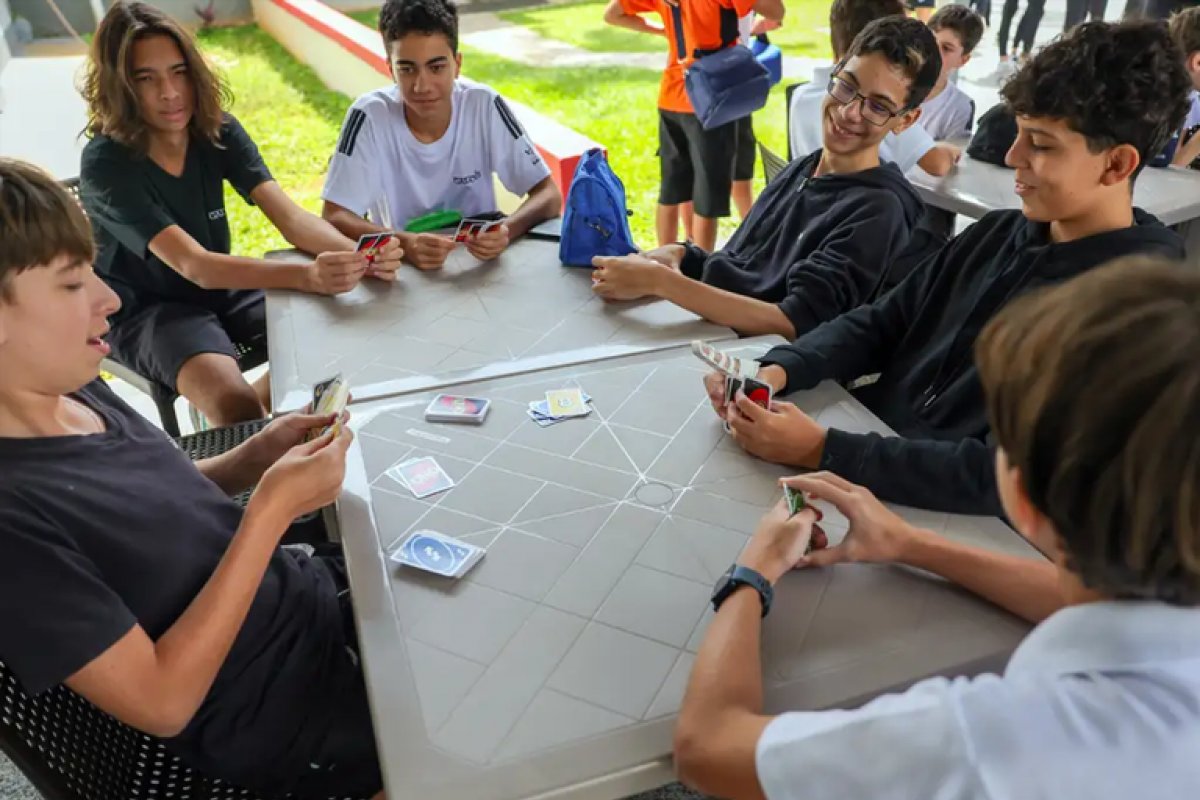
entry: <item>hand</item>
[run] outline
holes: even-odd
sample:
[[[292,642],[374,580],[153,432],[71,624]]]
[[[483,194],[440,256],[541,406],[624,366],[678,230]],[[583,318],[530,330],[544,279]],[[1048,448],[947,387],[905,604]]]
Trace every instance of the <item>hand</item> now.
[[[906,549],[919,534],[908,522],[887,508],[868,490],[829,472],[818,472],[807,475],[785,478],[782,483],[798,491],[803,491],[808,497],[829,502],[850,521],[848,534],[839,545],[811,553],[800,562],[800,566],[826,566],[843,562],[902,562]]]
[[[469,253],[480,261],[488,261],[497,258],[510,245],[510,233],[507,224],[503,223],[467,240],[465,245]]]
[[[957,165],[961,160],[963,153],[963,149],[953,144],[945,143],[939,143],[939,146],[943,148],[947,153],[951,155],[954,164]]]
[[[291,448],[264,473],[252,496],[248,509],[263,509],[283,523],[283,530],[296,518],[330,504],[338,497],[344,479],[346,454],[353,436],[348,426],[342,425],[336,438],[331,430],[314,440]]]
[[[310,432],[331,425],[334,421],[336,415],[330,414],[317,415],[306,411],[283,415],[273,419],[259,432],[248,439],[244,445],[247,449],[248,465],[253,472],[247,485],[257,482],[265,471],[290,450],[303,442]],[[343,422],[349,418],[349,414],[343,411]]]
[[[414,266],[423,271],[442,269],[446,259],[455,248],[457,244],[450,237],[429,233],[409,234],[409,238],[405,245],[405,258]]]
[[[817,468],[823,453],[826,431],[792,403],[773,401],[768,411],[749,399],[740,390],[727,410],[727,419],[733,439],[747,452],[766,461],[811,469]]]
[[[676,244],[670,244],[652,250],[643,252],[642,256],[657,262],[677,272],[681,270],[681,263],[686,251],[682,245]]]
[[[353,289],[365,273],[367,266],[366,256],[352,251],[341,252],[325,252],[317,256],[308,273],[306,290],[312,293],[326,295],[334,295],[344,293]]]
[[[620,257],[597,257],[593,259],[593,291],[606,300],[614,301],[625,300],[634,300],[657,294],[657,279],[660,272],[665,267],[660,262],[638,254]]]
[[[810,543],[815,550],[827,546],[827,536],[816,523],[820,518],[820,512],[814,508],[806,508],[792,517],[785,501],[781,500],[763,516],[757,529],[737,562],[757,571],[774,584],[787,572],[799,565],[804,559]]]
[[[727,405],[725,397],[726,375],[718,371],[714,371],[705,375],[703,380],[706,392],[713,408],[717,415],[724,421],[727,416]]]
[[[395,282],[396,274],[402,262],[404,252],[399,237],[392,236],[385,245],[377,250],[373,258],[368,263],[365,276],[375,278],[387,282]]]
[[[1187,132],[1185,130],[1181,135],[1172,164],[1176,166],[1188,167],[1196,158],[1200,157],[1200,130],[1185,138]]]

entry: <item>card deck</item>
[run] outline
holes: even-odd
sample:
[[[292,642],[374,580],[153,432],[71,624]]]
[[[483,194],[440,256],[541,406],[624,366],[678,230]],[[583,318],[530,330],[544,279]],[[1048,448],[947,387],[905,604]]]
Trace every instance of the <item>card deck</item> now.
[[[460,221],[454,235],[454,241],[460,243],[468,241],[500,225],[503,220],[492,220],[473,218],[465,218]]]
[[[585,416],[591,411],[584,399],[582,390],[578,388],[565,388],[546,392],[546,404],[550,415],[555,418]]]
[[[569,416],[555,416],[551,411],[548,399],[528,403],[528,414],[540,427],[547,427],[573,417]],[[585,414],[577,416],[585,416],[590,413],[592,409],[590,405],[592,398],[585,392],[581,392],[583,402],[587,410]]]
[[[366,254],[368,261],[373,260],[379,251],[394,238],[394,234],[387,232],[366,234],[359,237],[356,245],[355,252]]]
[[[426,409],[424,416],[426,421],[435,422],[458,422],[481,425],[489,412],[491,403],[489,399],[446,394],[442,393],[434,397]]]
[[[808,506],[803,493],[791,488],[790,486],[784,486],[784,496],[788,506],[790,515],[795,515]]]
[[[386,474],[404,486],[419,500],[447,490],[455,486],[455,482],[432,457],[420,457],[402,463],[389,468]]]
[[[485,551],[478,547],[429,530],[419,530],[413,532],[405,541],[391,552],[390,558],[397,563],[448,577],[459,578],[466,574],[483,556]]]
[[[726,376],[725,395],[726,403],[732,403],[739,389],[752,401],[764,408],[769,409],[773,398],[773,391],[771,386],[753,378],[746,377]]]

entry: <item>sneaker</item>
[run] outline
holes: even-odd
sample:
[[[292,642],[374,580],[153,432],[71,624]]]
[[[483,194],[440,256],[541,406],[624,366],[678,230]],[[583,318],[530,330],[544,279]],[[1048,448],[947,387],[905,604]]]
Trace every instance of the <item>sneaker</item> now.
[[[1012,60],[1003,60],[998,65],[994,71],[982,79],[982,83],[998,85],[1002,83],[1017,72],[1017,64]]]
[[[188,406],[189,418],[193,428],[193,432],[198,433],[210,430],[212,426],[203,414],[192,404],[188,402]]]

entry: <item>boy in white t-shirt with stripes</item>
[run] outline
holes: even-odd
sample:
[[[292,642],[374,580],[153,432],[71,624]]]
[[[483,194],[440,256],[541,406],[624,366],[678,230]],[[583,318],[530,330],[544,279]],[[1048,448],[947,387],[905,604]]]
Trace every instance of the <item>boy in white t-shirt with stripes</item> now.
[[[491,88],[459,78],[462,58],[458,50],[458,16],[453,0],[385,0],[380,15],[379,26],[396,84],[360,96],[347,113],[323,190],[323,216],[350,238],[386,230],[402,231],[411,220],[436,211],[451,210],[469,218],[497,211],[493,173],[512,194],[524,197],[523,204],[500,225],[465,243],[474,257],[484,260],[495,258],[515,239],[537,224],[560,214],[562,197],[545,162],[503,98]],[[439,269],[456,245],[451,237],[428,233],[400,233],[406,261],[421,269]]]

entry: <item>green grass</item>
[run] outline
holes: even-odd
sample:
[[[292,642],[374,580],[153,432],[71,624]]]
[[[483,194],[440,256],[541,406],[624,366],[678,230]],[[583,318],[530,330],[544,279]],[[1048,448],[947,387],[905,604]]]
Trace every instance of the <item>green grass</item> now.
[[[351,99],[324,86],[312,70],[298,62],[269,35],[254,26],[200,30],[199,39],[206,56],[223,72],[235,94],[231,110],[252,136],[277,181],[290,196],[310,211],[320,211],[320,192],[329,157],[333,152],[342,120]],[[260,211],[248,205],[226,185],[226,204],[229,214],[234,252],[243,255],[260,256],[265,251],[289,246]]]
[[[603,23],[603,12],[607,2],[590,0],[584,2],[505,11],[498,14],[502,19],[529,28],[544,37],[563,41],[580,48],[596,52],[666,52],[666,39],[611,26]],[[827,24],[829,0],[789,0],[784,26],[770,35],[772,41],[780,46],[786,55],[797,56],[830,57]],[[654,24],[661,25],[661,20],[655,15],[647,15]],[[366,24],[375,24],[373,18]]]

